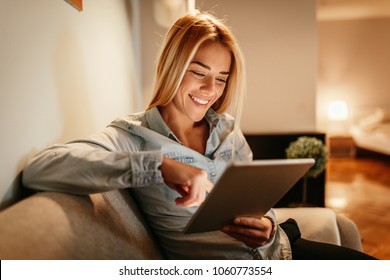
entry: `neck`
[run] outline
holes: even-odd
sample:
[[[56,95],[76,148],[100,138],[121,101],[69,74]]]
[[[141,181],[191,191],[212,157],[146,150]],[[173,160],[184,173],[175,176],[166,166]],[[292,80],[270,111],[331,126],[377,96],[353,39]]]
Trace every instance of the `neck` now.
[[[207,140],[209,136],[209,126],[207,121],[203,118],[201,121],[197,122],[187,119],[183,119],[183,116],[176,114],[173,112],[168,112],[169,108],[163,107],[165,108],[160,108],[160,112],[164,121],[180,142],[184,145],[203,154],[204,154]]]

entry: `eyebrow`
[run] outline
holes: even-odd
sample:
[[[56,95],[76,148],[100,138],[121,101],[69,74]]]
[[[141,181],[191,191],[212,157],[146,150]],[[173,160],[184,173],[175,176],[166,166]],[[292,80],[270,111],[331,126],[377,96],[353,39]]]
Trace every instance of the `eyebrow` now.
[[[206,69],[211,70],[211,67],[207,65],[204,64],[204,63],[197,61],[192,61],[191,64],[196,64]],[[222,71],[218,73],[224,75],[228,75],[231,73],[228,71]]]

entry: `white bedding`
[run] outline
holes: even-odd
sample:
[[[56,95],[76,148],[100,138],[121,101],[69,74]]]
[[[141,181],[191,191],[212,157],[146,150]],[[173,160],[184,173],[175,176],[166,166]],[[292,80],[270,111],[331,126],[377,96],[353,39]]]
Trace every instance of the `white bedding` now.
[[[380,109],[376,109],[374,113],[365,118],[361,120],[356,124],[351,127],[350,131],[353,138],[358,148],[359,147],[368,150],[388,155],[390,155],[390,114]]]

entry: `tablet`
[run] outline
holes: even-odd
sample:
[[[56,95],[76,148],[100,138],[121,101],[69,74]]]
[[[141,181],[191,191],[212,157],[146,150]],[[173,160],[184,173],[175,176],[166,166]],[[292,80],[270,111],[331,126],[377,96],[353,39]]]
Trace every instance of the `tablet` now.
[[[233,219],[238,216],[250,216],[260,218],[268,212],[309,169],[315,162],[313,158],[307,159],[286,159],[264,160],[256,160],[249,162],[235,162],[228,166],[212,190],[198,209],[184,229],[184,233],[194,233],[221,230],[224,225],[231,224]]]

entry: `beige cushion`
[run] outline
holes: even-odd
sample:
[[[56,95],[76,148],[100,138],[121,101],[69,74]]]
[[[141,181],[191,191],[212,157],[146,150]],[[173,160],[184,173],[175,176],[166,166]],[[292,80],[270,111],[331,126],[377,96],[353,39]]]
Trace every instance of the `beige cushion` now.
[[[275,208],[275,213],[279,223],[283,222],[289,218],[293,218],[297,222],[300,229],[302,238],[310,240],[333,244],[341,245],[341,241],[336,218],[335,212],[326,208],[306,207],[304,208]]]
[[[112,191],[106,193],[83,196],[77,196],[60,193],[49,192],[39,193],[28,198],[14,205],[0,213],[0,259],[161,259],[162,256],[149,231],[144,225],[139,211],[126,191]]]

